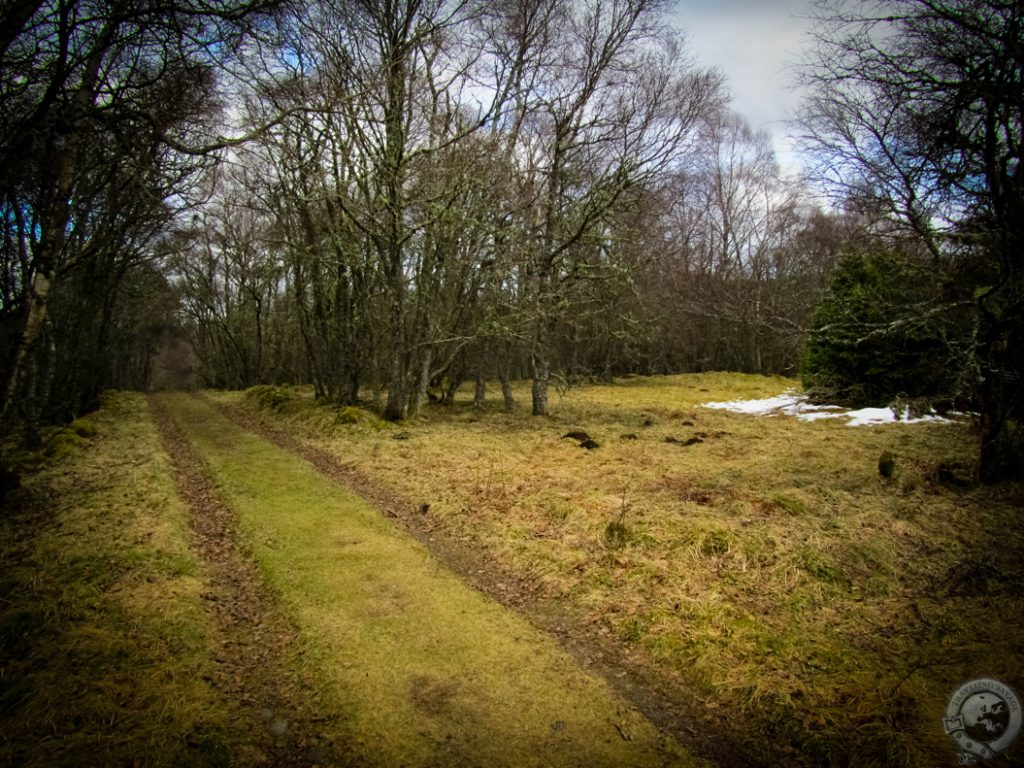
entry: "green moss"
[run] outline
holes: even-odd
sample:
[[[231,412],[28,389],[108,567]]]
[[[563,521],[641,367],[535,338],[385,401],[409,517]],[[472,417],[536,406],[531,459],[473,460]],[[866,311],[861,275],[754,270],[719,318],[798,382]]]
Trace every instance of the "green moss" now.
[[[87,450],[77,450],[85,441],[70,428],[49,435],[48,447],[62,462],[48,461],[26,480],[22,498],[40,500],[50,510],[43,526],[33,516],[0,515],[0,644],[4,655],[3,684],[0,689],[0,764],[38,768],[59,765],[144,765],[156,768],[190,765],[226,765],[224,748],[208,750],[215,759],[199,759],[189,742],[198,733],[225,733],[234,716],[231,702],[219,698],[209,681],[215,666],[210,654],[217,635],[200,597],[202,570],[189,546],[187,514],[177,498],[143,399],[136,394],[104,398],[108,408],[95,414],[96,436]]]
[[[95,437],[97,433],[94,423],[90,419],[82,418],[78,418],[71,422],[69,428],[78,436],[86,439]]]
[[[331,424],[335,426],[348,427],[357,427],[371,431],[379,431],[393,428],[394,425],[381,419],[374,413],[363,408],[352,406],[344,406],[335,412]]]
[[[259,408],[280,411],[288,403],[294,399],[294,395],[286,388],[273,385],[256,385],[244,391],[244,398]]]
[[[20,449],[12,452],[9,458],[10,466],[11,470],[17,473],[24,472],[34,472],[38,470],[47,463],[47,455],[42,451]]]
[[[335,419],[335,424],[358,424],[366,418],[366,414],[359,408],[352,406],[347,406],[338,410]]]
[[[86,444],[84,440],[73,430],[66,428],[57,428],[46,439],[43,451],[48,458],[59,460],[69,457]]]

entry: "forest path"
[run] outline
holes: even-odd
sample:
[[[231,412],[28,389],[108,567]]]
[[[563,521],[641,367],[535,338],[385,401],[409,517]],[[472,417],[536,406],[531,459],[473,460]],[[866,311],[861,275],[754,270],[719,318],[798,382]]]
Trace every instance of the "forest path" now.
[[[210,578],[209,589],[203,594],[222,636],[220,652],[215,655],[217,673],[211,682],[235,704],[240,718],[235,724],[237,742],[242,744],[236,759],[239,764],[287,766],[355,764],[344,745],[334,745],[330,729],[321,725],[329,721],[314,707],[318,696],[312,684],[293,672],[288,661],[297,650],[298,633],[290,621],[284,616],[250,556],[237,545],[237,518],[208,473],[208,468],[179,423],[180,413],[173,414],[166,397],[149,397],[150,409],[164,448],[170,458],[178,493],[189,509],[190,544],[209,568]]]
[[[248,645],[237,649],[239,689],[255,701],[269,699],[273,686],[282,686],[285,715],[268,705],[257,706],[275,740],[266,748],[284,764],[283,753],[292,748],[303,763],[426,766],[651,766],[701,764],[558,646],[520,617],[466,584],[364,499],[341,488],[307,462],[233,422],[208,403],[186,395],[164,395],[151,401],[173,458],[195,453],[191,469],[183,472],[177,458],[179,478],[200,489],[198,499],[189,498],[198,519],[211,515],[202,500],[213,496],[235,518],[234,530],[196,522],[197,548],[214,564],[222,550],[235,550],[223,568],[222,588],[238,592],[243,620],[237,630],[256,635]],[[228,573],[247,569],[255,567],[235,585]]]

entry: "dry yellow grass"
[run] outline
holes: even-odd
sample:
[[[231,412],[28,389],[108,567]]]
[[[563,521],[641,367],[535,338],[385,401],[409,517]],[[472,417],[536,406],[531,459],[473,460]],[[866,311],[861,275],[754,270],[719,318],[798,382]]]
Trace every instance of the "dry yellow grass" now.
[[[840,422],[745,416],[701,408],[703,402],[771,396],[798,385],[787,379],[720,374],[625,380],[617,385],[579,388],[553,400],[553,416],[539,419],[458,404],[454,409],[429,408],[421,418],[399,426],[382,424],[371,418],[338,419],[335,411],[298,396],[278,411],[291,429],[416,504],[427,503],[432,522],[536,585],[539,595],[581,618],[595,637],[613,637],[656,674],[705,697],[713,711],[743,712],[751,751],[772,760],[802,758],[807,764],[927,765],[955,760],[955,745],[942,731],[941,718],[950,694],[966,679],[989,675],[1022,691],[1024,624],[1020,485],[986,488],[958,483],[969,476],[975,441],[967,424],[848,427]],[[584,430],[601,445],[588,452],[562,434]],[[877,461],[885,450],[895,455],[895,477],[880,478]]]

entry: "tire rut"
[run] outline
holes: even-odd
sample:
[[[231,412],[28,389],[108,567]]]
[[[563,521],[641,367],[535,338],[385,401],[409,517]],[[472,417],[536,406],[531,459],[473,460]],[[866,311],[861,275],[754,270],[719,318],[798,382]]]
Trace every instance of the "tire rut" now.
[[[596,639],[561,606],[546,605],[533,584],[514,573],[501,569],[481,551],[468,542],[459,540],[430,520],[417,505],[386,490],[324,449],[306,443],[245,409],[198,396],[234,423],[286,451],[303,458],[321,473],[342,487],[367,499],[404,531],[415,538],[467,583],[508,608],[517,612],[554,637],[581,663],[599,674],[626,699],[630,701],[656,726],[675,737],[684,746],[709,761],[728,766],[758,766],[763,764],[743,747],[744,734],[718,725],[708,729],[709,713],[689,694],[669,687],[614,644]]]
[[[301,679],[288,669],[287,661],[298,648],[298,632],[285,618],[254,564],[238,543],[235,514],[220,495],[211,477],[211,472],[159,396],[151,395],[148,400],[152,417],[171,462],[178,493],[188,507],[191,545],[208,567],[211,575],[210,589],[202,595],[221,632],[221,648],[214,656],[216,668],[209,682],[236,707],[239,717],[229,740],[238,747],[233,764],[287,768],[354,764],[349,753],[324,735],[325,725],[334,718],[317,713],[317,693],[309,681]]]

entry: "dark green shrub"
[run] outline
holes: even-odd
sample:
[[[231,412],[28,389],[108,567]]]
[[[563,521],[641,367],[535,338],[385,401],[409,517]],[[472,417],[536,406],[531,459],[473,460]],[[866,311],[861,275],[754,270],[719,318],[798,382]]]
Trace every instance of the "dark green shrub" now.
[[[812,400],[832,402],[849,407],[884,406],[898,398],[946,399],[956,395],[959,370],[952,353],[957,337],[967,331],[958,327],[952,312],[943,311],[942,288],[926,265],[913,258],[890,252],[870,252],[850,254],[835,267],[827,292],[813,315],[802,367],[803,384]]]

